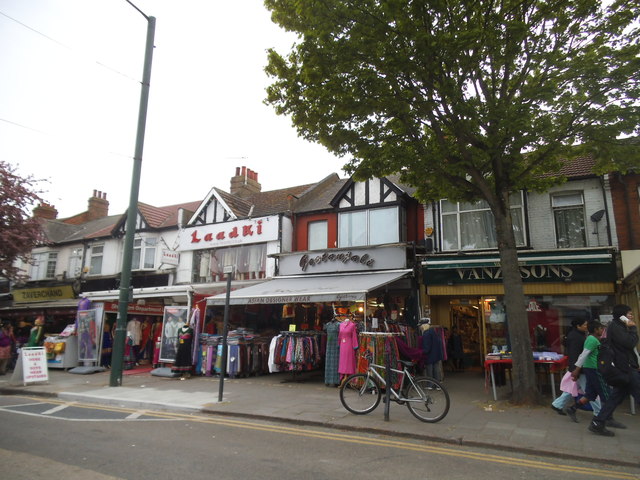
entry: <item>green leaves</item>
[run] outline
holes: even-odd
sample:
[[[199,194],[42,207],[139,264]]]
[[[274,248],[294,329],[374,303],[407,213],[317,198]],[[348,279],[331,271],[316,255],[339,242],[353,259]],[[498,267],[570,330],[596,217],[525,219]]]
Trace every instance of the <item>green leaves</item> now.
[[[497,188],[513,191],[533,184],[539,189],[559,179],[540,179],[537,174],[559,171],[558,156],[568,154],[570,146],[580,144],[593,155],[604,155],[602,165],[627,162],[611,156],[634,148],[619,142],[620,135],[637,135],[640,122],[638,98],[639,88],[638,2],[616,2],[607,9],[597,0],[524,1],[517,0],[462,2],[443,0],[426,2],[405,0],[320,1],[266,0],[276,23],[299,34],[300,40],[286,58],[271,51],[266,72],[274,78],[266,99],[280,114],[289,115],[301,136],[321,143],[337,154],[352,157],[346,167],[359,175],[377,175],[398,171],[420,188],[424,198],[500,195]],[[443,182],[430,182],[436,176]]]

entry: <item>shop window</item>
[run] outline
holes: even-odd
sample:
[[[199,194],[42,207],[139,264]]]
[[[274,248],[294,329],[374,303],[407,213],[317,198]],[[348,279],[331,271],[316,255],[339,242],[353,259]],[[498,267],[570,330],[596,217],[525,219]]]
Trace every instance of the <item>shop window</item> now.
[[[214,282],[226,280],[226,276],[223,272],[225,266],[235,266],[235,275],[234,279],[238,280],[259,279],[265,277],[266,267],[266,244],[255,244],[250,245],[199,251],[194,252],[193,270],[192,281],[196,283]]]
[[[552,205],[553,211],[557,248],[577,248],[586,246],[585,218],[584,201],[583,196],[581,192],[552,194]]]
[[[134,240],[134,245],[132,259],[132,270],[143,269],[151,269],[155,268],[155,264],[157,240],[156,238],[139,238]]]
[[[308,250],[319,250],[326,249],[328,245],[328,221],[316,221],[308,223]]]
[[[102,272],[102,268],[104,248],[104,244],[99,244],[91,246],[90,263],[90,275],[100,275]]]
[[[440,201],[441,213],[442,251],[449,251],[491,249],[497,248],[497,237],[494,217],[487,202],[483,200],[475,202],[452,202],[445,199]],[[510,196],[510,200],[513,228],[517,246],[525,246],[524,214],[524,205],[522,192]]]
[[[31,268],[31,279],[36,280],[49,279],[54,278],[56,269],[57,259],[57,252],[45,252],[41,253],[33,254],[33,260],[34,262]]]
[[[338,247],[349,247],[369,245],[376,245],[388,243],[394,243],[399,241],[399,216],[398,207],[376,209],[339,213],[339,220]]]

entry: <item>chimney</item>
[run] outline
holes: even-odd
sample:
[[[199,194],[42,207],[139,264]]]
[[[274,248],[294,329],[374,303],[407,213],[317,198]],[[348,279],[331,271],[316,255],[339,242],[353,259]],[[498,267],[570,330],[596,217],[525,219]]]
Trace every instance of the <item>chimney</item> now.
[[[33,209],[33,214],[34,218],[39,218],[52,220],[57,218],[58,212],[55,207],[47,203],[42,203]]]
[[[108,211],[109,203],[106,198],[107,196],[106,192],[96,191],[98,190],[93,190],[93,195],[88,202],[87,221],[99,219],[108,216]]]
[[[236,175],[231,178],[230,191],[231,195],[236,195],[242,198],[247,198],[256,193],[261,192],[261,186],[258,180],[258,174],[250,169],[243,166],[241,167],[236,167]]]

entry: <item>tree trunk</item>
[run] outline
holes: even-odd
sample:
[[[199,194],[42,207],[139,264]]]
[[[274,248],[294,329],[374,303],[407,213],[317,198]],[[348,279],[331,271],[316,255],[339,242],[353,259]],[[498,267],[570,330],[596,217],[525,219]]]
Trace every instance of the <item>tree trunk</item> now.
[[[510,211],[507,204],[505,211],[494,213],[505,295],[504,299],[509,336],[511,345],[513,365],[512,371],[513,383],[513,391],[512,402],[516,404],[538,404],[540,400],[536,384],[532,350],[527,317],[522,279],[520,273],[517,252]]]

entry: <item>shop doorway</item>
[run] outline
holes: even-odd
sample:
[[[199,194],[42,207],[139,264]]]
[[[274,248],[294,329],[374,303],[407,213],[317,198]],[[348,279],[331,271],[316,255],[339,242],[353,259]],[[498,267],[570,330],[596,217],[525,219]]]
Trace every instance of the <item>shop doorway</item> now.
[[[459,299],[450,301],[450,328],[448,344],[448,352],[450,359],[450,363],[455,369],[458,365],[464,369],[482,366],[484,356],[482,346],[482,330],[481,313],[478,301]],[[460,352],[460,346],[458,342],[461,342],[462,358],[459,358]],[[459,335],[459,340],[456,340],[456,335]]]

